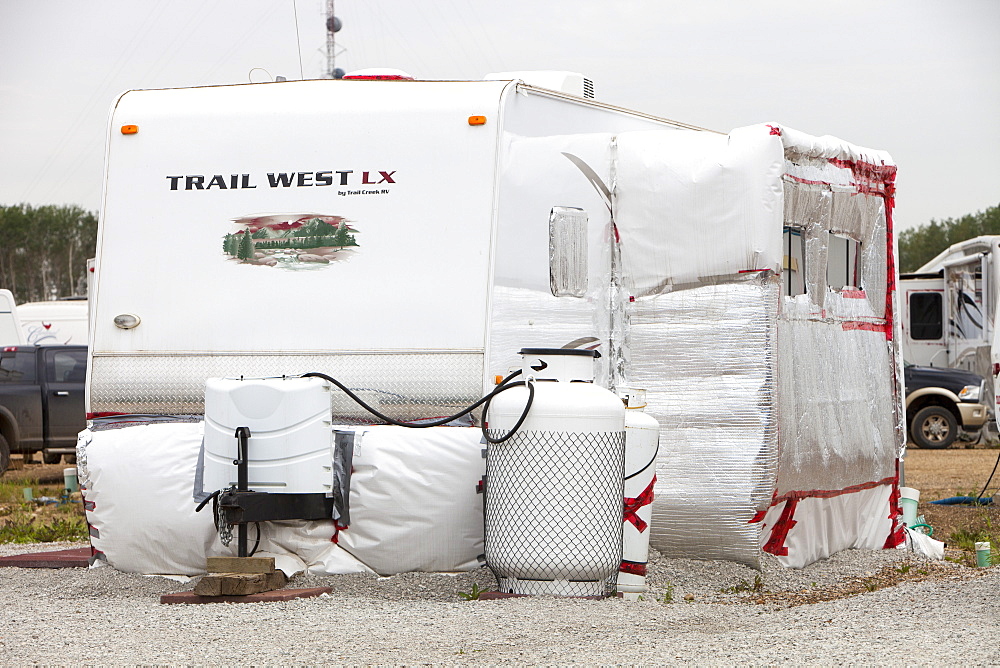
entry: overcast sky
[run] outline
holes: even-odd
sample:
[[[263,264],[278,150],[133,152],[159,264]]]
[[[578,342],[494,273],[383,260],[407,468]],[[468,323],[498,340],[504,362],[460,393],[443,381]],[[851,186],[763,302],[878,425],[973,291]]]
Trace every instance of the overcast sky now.
[[[578,70],[594,81],[597,99],[720,131],[763,122],[777,122],[815,135],[831,134],[858,145],[887,150],[899,165],[896,221],[900,229],[974,212],[1000,203],[1000,0],[797,0],[791,1],[507,0],[503,2],[383,0],[337,0],[339,66],[348,71],[369,67],[396,67],[423,79],[480,79],[488,72],[530,69]],[[107,115],[118,94],[128,89],[240,83],[274,76],[317,78],[326,68],[325,0],[0,0],[0,204],[77,204],[96,212],[100,206]]]

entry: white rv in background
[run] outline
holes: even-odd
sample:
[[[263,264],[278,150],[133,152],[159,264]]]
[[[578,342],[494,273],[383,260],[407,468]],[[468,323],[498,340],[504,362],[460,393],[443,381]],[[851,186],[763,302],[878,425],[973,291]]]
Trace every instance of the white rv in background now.
[[[17,312],[24,335],[24,342],[33,345],[88,345],[88,303],[85,298],[60,300],[24,303],[17,307]]]
[[[899,287],[903,317],[903,356],[906,361],[920,366],[958,368],[974,372],[986,378],[990,396],[995,397],[995,376],[1000,360],[996,318],[1000,293],[1000,234],[976,237],[953,245],[912,273],[901,274]],[[986,403],[995,405],[995,398]]]
[[[13,295],[10,290],[4,289],[0,289],[0,346],[25,344],[24,334],[21,326]]]

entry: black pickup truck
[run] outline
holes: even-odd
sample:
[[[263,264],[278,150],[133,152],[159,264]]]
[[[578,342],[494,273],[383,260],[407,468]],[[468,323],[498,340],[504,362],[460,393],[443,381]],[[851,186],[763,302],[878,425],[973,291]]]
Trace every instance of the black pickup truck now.
[[[40,452],[45,463],[58,463],[63,454],[74,454],[78,433],[86,427],[85,398],[87,347],[70,345],[38,346],[17,345],[0,348],[0,476],[7,469],[11,453],[20,453],[29,461],[35,452]]]

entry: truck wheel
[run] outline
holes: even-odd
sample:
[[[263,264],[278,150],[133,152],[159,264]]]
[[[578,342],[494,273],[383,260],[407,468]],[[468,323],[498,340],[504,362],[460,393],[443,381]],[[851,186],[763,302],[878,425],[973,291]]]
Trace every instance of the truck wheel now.
[[[0,433],[0,477],[4,474],[8,468],[10,459],[10,452],[9,445],[5,437]]]
[[[948,448],[954,441],[958,434],[958,422],[954,415],[948,410],[940,406],[927,406],[916,413],[910,425],[911,438],[918,447],[930,449],[941,449]]]
[[[46,464],[57,464],[61,462],[62,456],[60,453],[51,453],[43,452],[42,455],[43,462]]]

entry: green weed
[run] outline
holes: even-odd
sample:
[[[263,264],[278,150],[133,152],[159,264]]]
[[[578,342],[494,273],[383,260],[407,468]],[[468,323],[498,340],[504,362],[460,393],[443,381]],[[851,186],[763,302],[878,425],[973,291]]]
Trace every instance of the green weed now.
[[[482,594],[492,591],[490,588],[480,588],[478,583],[474,583],[473,586],[469,592],[458,592],[458,595],[465,600],[478,600]]]
[[[723,593],[731,593],[735,594],[740,593],[753,592],[758,593],[764,591],[764,578],[759,574],[755,576],[752,584],[746,580],[741,579],[737,584],[731,587],[724,588],[720,591]]]

